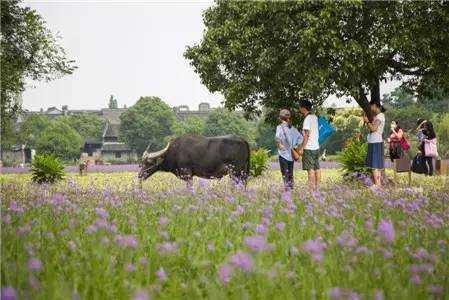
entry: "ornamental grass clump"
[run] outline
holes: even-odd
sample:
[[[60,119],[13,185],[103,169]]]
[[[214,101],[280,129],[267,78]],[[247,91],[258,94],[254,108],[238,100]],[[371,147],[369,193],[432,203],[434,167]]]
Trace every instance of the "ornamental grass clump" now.
[[[32,181],[39,184],[48,183],[52,184],[58,181],[63,179],[65,175],[64,167],[60,161],[55,157],[51,155],[36,155],[33,160],[31,167],[32,177]]]

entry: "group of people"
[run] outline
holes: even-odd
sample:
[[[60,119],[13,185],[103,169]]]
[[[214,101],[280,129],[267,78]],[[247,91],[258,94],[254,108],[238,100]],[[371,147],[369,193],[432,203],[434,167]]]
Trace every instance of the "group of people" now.
[[[432,122],[424,119],[418,119],[416,131],[417,132],[418,152],[418,156],[422,159],[423,165],[423,169],[422,173],[431,176],[433,175],[433,161],[438,155],[436,134]],[[389,154],[392,162],[396,159],[400,159],[410,155],[409,151],[410,149],[410,145],[405,135],[404,131],[401,127],[398,121],[392,121],[390,135],[388,139],[389,147]]]
[[[319,128],[317,116],[311,113],[312,105],[310,101],[302,100],[299,104],[299,110],[305,116],[301,133],[292,124],[290,111],[286,109],[282,109],[279,114],[280,123],[276,129],[276,140],[278,151],[280,168],[284,183],[285,188],[289,189],[293,188],[294,179],[293,173],[294,161],[302,157],[302,168],[307,171],[309,187],[313,190],[317,188],[319,184],[321,176],[319,158]],[[383,134],[385,126],[385,110],[381,103],[377,101],[371,101],[369,105],[372,116],[371,120],[366,114],[363,118],[364,123],[369,132],[367,137],[368,149],[365,164],[372,172],[372,179],[375,187],[381,186],[381,181],[385,163],[384,143]],[[433,175],[433,159],[438,155],[436,146],[437,144],[436,136],[431,122],[427,120],[419,119],[418,124],[417,133],[419,154],[427,166],[427,175]],[[404,157],[404,154],[410,150],[410,145],[398,121],[391,122],[391,131],[388,139],[389,145],[390,157],[392,160]]]
[[[278,149],[280,169],[282,174],[285,188],[289,189],[293,188],[294,180],[293,171],[294,165],[294,161],[302,157],[302,168],[308,172],[308,183],[311,189],[316,189],[319,185],[321,176],[319,158],[319,131],[318,118],[315,114],[311,113],[312,107],[312,103],[306,99],[299,102],[299,111],[303,114],[304,118],[302,133],[292,125],[291,112],[286,109],[282,109],[279,114],[281,124],[277,126],[275,137]]]

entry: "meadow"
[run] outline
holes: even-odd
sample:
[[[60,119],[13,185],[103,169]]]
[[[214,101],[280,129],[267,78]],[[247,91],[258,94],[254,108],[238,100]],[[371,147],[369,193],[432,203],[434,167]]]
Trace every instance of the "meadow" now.
[[[70,173],[65,180],[54,186],[31,184],[29,174],[1,174],[1,271],[2,299],[79,299],[343,299],[449,299],[449,187],[445,178],[414,176],[413,189],[400,184],[378,192],[362,185],[344,183],[338,170],[325,170],[321,191],[310,193],[305,186],[305,173],[296,172],[296,189],[287,193],[282,189],[279,171],[270,170],[264,176],[251,180],[247,189],[232,185],[229,180],[211,181],[196,179],[191,189],[170,174],[155,174],[139,190],[135,172],[92,173],[82,177]]]

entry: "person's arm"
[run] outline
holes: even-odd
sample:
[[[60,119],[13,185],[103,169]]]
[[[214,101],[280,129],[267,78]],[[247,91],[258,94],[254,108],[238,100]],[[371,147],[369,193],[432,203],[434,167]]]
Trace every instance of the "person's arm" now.
[[[378,128],[381,122],[379,119],[376,119],[372,122],[366,122],[367,127],[370,132],[375,132]]]
[[[304,132],[303,135],[303,141],[298,150],[299,154],[302,155],[305,147],[307,144],[309,137],[309,132],[311,131],[304,129],[303,132]]]

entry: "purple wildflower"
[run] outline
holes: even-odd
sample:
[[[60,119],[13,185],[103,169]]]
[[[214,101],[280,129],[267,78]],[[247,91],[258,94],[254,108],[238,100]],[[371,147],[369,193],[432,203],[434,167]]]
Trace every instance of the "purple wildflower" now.
[[[337,243],[340,247],[349,248],[353,248],[357,245],[357,241],[353,236],[348,233],[344,233],[337,237]]]
[[[167,275],[165,271],[161,266],[156,272],[156,275],[159,281],[163,282],[167,280]]]
[[[230,282],[232,275],[232,267],[226,263],[219,268],[218,275],[220,282],[224,285],[228,284]]]
[[[318,262],[322,261],[323,257],[322,252],[326,249],[327,245],[319,238],[315,239],[317,240],[309,240],[305,242],[302,246],[302,250],[310,254],[314,260]]]
[[[334,300],[359,300],[360,298],[358,294],[350,289],[335,287],[336,288],[332,288],[328,293],[330,298]]]
[[[35,258],[31,258],[28,260],[27,267],[28,265],[28,270],[32,272],[35,271],[39,271],[42,267],[42,263],[39,259]]]
[[[283,222],[278,222],[275,226],[277,230],[281,232],[284,231],[285,227],[285,223]]]
[[[101,218],[106,219],[108,217],[108,213],[104,208],[98,207],[99,208],[95,208],[94,210],[97,216]]]
[[[428,292],[431,294],[436,295],[434,296],[439,296],[443,295],[444,290],[443,286],[439,285],[429,285],[428,288]]]
[[[382,239],[382,240],[388,244],[390,244],[394,241],[395,235],[395,234],[392,222],[389,220],[384,219],[379,223],[377,232]]]
[[[271,249],[270,245],[267,243],[265,237],[257,235],[253,236],[247,237],[244,239],[244,242],[251,250],[255,252],[259,252],[266,251]]]
[[[132,299],[135,300],[149,300],[149,296],[147,291],[145,290],[140,290],[138,291],[134,294]]]
[[[156,246],[157,251],[162,255],[171,254],[175,253],[178,249],[178,245],[174,242],[166,242],[162,243],[158,243]]]
[[[126,263],[125,270],[130,273],[135,271],[136,269],[136,268],[132,263],[128,263],[127,265]]]
[[[267,231],[267,226],[263,224],[260,224],[256,226],[255,231],[256,233],[261,234],[265,234]]]
[[[237,251],[230,259],[230,261],[232,265],[241,269],[246,272],[250,272],[252,270],[253,266],[253,262],[252,257],[248,254],[244,252],[240,251]]]
[[[118,245],[124,248],[130,248],[134,249],[137,248],[137,241],[134,235],[117,235],[115,239]]]
[[[10,287],[3,287],[5,288],[1,288],[1,300],[13,300],[17,299],[17,294],[14,288]]]
[[[162,227],[164,227],[168,225],[169,223],[169,219],[166,217],[160,217],[158,221],[158,224]]]

